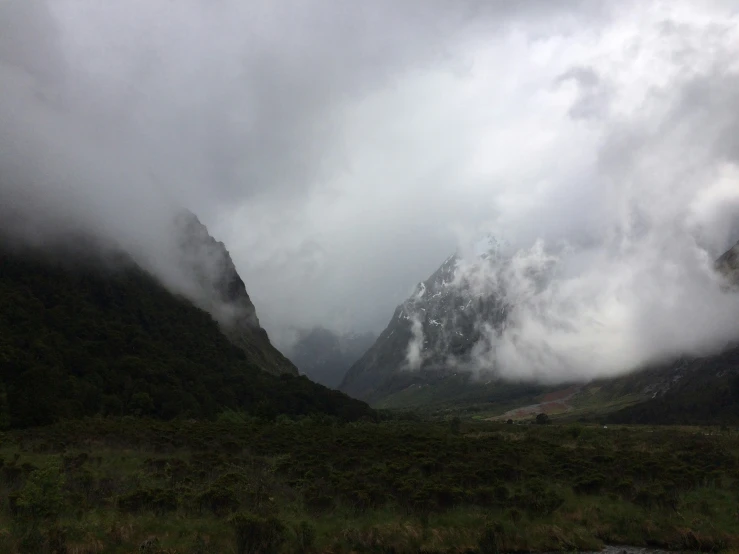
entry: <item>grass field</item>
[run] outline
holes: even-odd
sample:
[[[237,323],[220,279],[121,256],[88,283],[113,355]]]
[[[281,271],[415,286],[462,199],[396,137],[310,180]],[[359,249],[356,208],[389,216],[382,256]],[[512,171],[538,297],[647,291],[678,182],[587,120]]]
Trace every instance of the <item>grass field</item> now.
[[[232,414],[218,422],[155,422],[136,419],[90,420],[0,435],[0,552],[57,553],[157,553],[438,552],[570,551],[598,549],[607,543],[696,551],[739,551],[739,433],[717,428],[614,427],[575,425],[511,425],[472,421],[422,422],[400,421],[347,424],[309,418],[263,422]]]

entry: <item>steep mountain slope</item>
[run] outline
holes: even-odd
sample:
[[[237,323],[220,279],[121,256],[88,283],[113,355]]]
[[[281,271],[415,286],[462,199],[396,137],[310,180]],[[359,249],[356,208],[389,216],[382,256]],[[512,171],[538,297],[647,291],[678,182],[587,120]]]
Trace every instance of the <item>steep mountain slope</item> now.
[[[257,342],[247,348],[237,347],[224,336],[214,319],[189,301],[168,291],[156,280],[123,255],[78,257],[66,252],[49,257],[46,253],[0,249],[0,424],[19,428],[97,414],[142,415],[167,419],[178,417],[211,417],[226,409],[242,410],[258,416],[273,417],[279,414],[326,414],[352,420],[373,414],[367,405],[301,377],[285,374],[278,376],[263,371],[265,361],[276,356],[274,349],[263,352]]]
[[[375,341],[377,337],[373,333],[351,334],[340,335],[320,326],[300,333],[298,339],[289,352],[288,356],[297,367],[301,373],[306,375],[311,379],[326,386],[334,388],[338,387],[349,367],[361,357],[364,353]]]
[[[413,294],[397,308],[389,324],[371,348],[347,372],[340,389],[355,397],[375,401],[414,385],[425,385],[443,380],[454,374],[454,363],[469,363],[480,338],[483,324],[499,330],[505,323],[507,308],[501,294],[477,278],[479,268],[469,268],[464,273],[456,271],[462,261],[455,255],[448,258],[434,274],[417,286]],[[479,264],[498,264],[502,259],[499,244],[491,238],[480,258]]]
[[[606,415],[605,421],[619,423],[688,424],[739,423],[739,348],[735,347],[717,355],[701,358],[682,360],[668,367],[649,370],[603,383],[602,392],[612,395],[631,395],[644,400]]]
[[[717,270],[726,276],[727,280],[735,286],[739,286],[739,242],[734,247],[729,250],[717,260],[716,265]]]
[[[607,421],[623,423],[697,424],[722,423],[739,423],[739,345],[729,345],[726,350],[716,355],[696,358],[683,358],[673,363],[648,369],[602,383],[593,383],[600,389],[599,393],[612,397],[629,395],[642,400],[607,416]],[[716,261],[716,269],[725,276],[730,286],[739,287],[739,242]]]
[[[261,327],[253,304],[229,254],[223,243],[216,241],[194,214],[185,211],[176,218],[175,224],[182,270],[193,276],[203,294],[199,295],[201,308],[212,314],[219,322],[224,333],[231,342],[246,352],[248,359],[260,368],[273,373],[288,373],[294,375],[298,374],[297,368],[272,345],[265,330]]]

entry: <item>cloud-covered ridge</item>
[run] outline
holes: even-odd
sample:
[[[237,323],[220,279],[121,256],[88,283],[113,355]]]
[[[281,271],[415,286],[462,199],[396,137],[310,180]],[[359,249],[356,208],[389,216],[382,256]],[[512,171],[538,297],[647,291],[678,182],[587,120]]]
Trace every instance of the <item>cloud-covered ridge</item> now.
[[[719,352],[739,340],[739,294],[732,284],[739,269],[735,246],[716,262],[693,241],[663,244],[657,249],[653,237],[608,254],[564,245],[548,246],[541,240],[530,248],[499,255],[452,257],[400,307],[390,326],[392,334],[407,325],[411,326],[405,361],[396,370],[440,370],[467,371],[485,378],[495,375],[514,380],[529,380],[550,383],[580,381],[615,376],[686,355],[701,356]],[[582,269],[582,257],[599,256]]]

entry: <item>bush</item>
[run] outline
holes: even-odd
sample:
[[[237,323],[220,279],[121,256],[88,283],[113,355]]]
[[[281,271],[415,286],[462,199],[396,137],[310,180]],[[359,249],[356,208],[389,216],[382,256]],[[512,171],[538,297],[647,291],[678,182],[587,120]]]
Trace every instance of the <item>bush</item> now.
[[[130,513],[138,513],[148,509],[159,515],[177,510],[177,497],[173,491],[160,488],[153,488],[151,489],[139,489],[119,497],[118,502],[118,507],[120,511]]]
[[[266,518],[252,514],[239,513],[232,516],[229,521],[235,532],[237,554],[272,554],[276,553],[285,540],[286,529],[282,523],[274,517]]]
[[[52,554],[67,554],[68,552],[66,533],[65,530],[57,527],[53,527],[47,532],[46,545],[46,550]]]
[[[578,479],[573,488],[578,494],[584,494],[589,495],[598,494],[604,486],[606,482],[605,477],[601,474],[596,474],[592,475],[585,475]]]
[[[25,532],[21,537],[18,543],[17,550],[18,554],[37,554],[43,551],[46,542],[43,535],[39,529],[34,527]]]
[[[23,488],[18,495],[15,501],[18,513],[26,516],[34,521],[42,519],[55,519],[60,513],[64,504],[63,488],[64,484],[64,477],[57,462],[53,462],[31,472]]]
[[[318,512],[323,512],[331,510],[334,506],[335,501],[333,496],[325,491],[324,488],[316,484],[312,484],[303,489],[303,498],[306,508]]]
[[[530,481],[523,492],[515,495],[512,500],[515,506],[532,515],[539,516],[549,515],[558,509],[564,502],[564,498],[555,491],[547,487],[545,483],[538,479]]]
[[[297,542],[297,552],[302,554],[310,552],[314,549],[316,536],[316,531],[314,527],[306,521],[302,521],[296,530]]]
[[[461,421],[459,417],[454,417],[450,422],[450,431],[454,434],[459,434],[461,430]]]
[[[514,523],[518,523],[522,521],[524,517],[523,512],[517,508],[513,507],[506,511],[505,515],[507,519]]]
[[[235,492],[225,487],[216,486],[212,486],[204,492],[199,495],[197,499],[199,509],[207,508],[218,516],[224,516],[237,510],[240,504],[239,500]]]
[[[480,554],[498,554],[499,550],[498,537],[498,526],[489,524],[485,529],[478,543],[478,546]]]

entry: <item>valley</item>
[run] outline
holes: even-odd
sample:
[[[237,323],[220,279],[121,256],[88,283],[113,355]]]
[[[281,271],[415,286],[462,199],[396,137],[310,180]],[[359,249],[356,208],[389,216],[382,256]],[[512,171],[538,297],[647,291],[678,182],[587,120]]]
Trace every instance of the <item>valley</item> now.
[[[485,371],[476,375],[438,365],[447,346],[464,355],[476,341],[473,323],[481,315],[505,317],[499,301],[480,299],[466,315],[464,331],[451,343],[444,333],[432,337],[436,358],[418,370],[385,368],[381,381],[367,369],[348,371],[370,387],[374,406],[310,381],[271,345],[225,248],[214,241],[203,226],[190,217],[185,252],[213,249],[208,267],[185,255],[183,268],[196,276],[209,294],[190,300],[170,292],[125,254],[74,250],[63,259],[41,252],[2,251],[0,282],[0,424],[0,552],[34,554],[139,552],[149,554],[423,552],[429,554],[596,550],[612,544],[709,551],[739,549],[739,434],[731,425],[739,421],[738,349],[703,358],[688,358],[614,379],[559,386],[505,380]],[[405,348],[386,348],[408,331],[408,305],[397,310],[392,325],[363,356],[346,346],[354,341],[317,330],[305,345],[301,366],[325,370],[328,379],[352,356],[360,356],[359,364],[405,358]],[[434,293],[434,321],[441,321],[447,306],[460,307],[461,297]],[[218,321],[218,306],[236,306],[239,317]],[[446,280],[423,286],[424,295]],[[446,317],[449,332],[459,320]],[[412,306],[424,305],[419,291]]]
[[[545,394],[539,403],[520,407],[506,412],[501,415],[491,418],[492,421],[506,421],[511,418],[513,421],[530,420],[538,414],[543,413],[549,416],[558,416],[566,414],[573,410],[573,400],[581,392],[581,387],[574,386],[554,392]]]
[[[575,0],[407,0],[275,2],[268,0],[0,0],[0,554],[739,554],[739,12],[737,0],[610,2]]]

